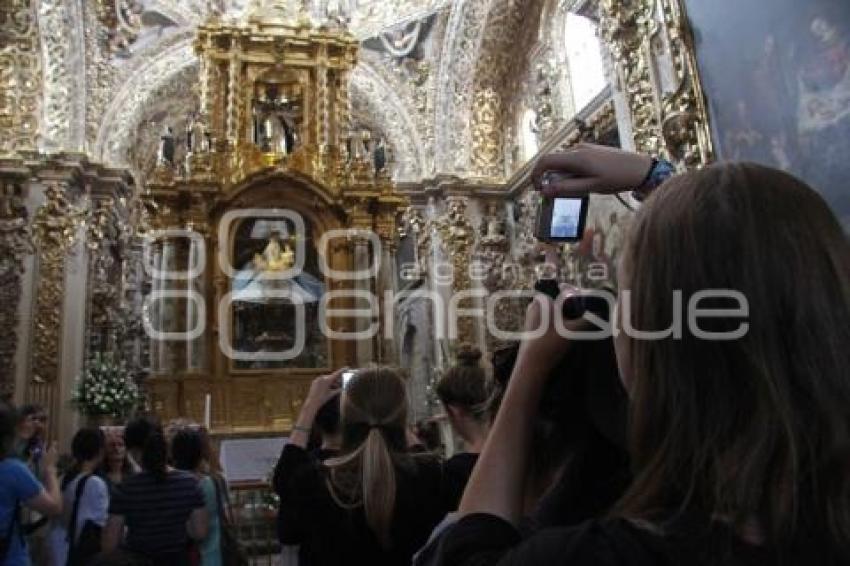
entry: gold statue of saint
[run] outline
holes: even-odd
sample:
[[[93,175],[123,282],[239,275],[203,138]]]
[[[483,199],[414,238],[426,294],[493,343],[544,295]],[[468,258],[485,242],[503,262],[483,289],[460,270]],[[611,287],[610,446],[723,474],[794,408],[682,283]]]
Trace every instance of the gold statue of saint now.
[[[255,268],[258,272],[269,271],[285,271],[289,269],[294,265],[295,255],[289,244],[285,242],[281,243],[280,236],[278,232],[272,232],[269,241],[264,249],[262,253],[256,253],[253,260]]]

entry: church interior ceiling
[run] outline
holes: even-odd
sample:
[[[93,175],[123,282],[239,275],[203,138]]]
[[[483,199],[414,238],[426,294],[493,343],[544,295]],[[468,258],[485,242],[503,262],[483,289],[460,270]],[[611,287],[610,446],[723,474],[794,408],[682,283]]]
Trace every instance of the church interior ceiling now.
[[[145,339],[140,304],[148,291],[141,235],[175,226],[210,231],[224,207],[279,206],[275,174],[295,181],[290,196],[324,228],[365,226],[379,234],[390,258],[400,253],[398,283],[405,288],[437,284],[436,266],[451,262],[452,273],[468,274],[471,261],[486,268],[482,283],[463,275],[451,281],[452,293],[481,286],[488,292],[531,287],[536,245],[533,230],[539,198],[530,189],[529,175],[535,154],[569,148],[581,141],[631,146],[672,158],[685,168],[708,163],[712,152],[702,94],[680,0],[251,0],[8,0],[0,3],[0,152],[0,269],[4,285],[0,327],[19,329],[0,335],[0,359],[18,381],[0,377],[0,392],[21,391],[34,355],[39,383],[27,384],[27,397],[58,406],[66,392],[55,384],[71,378],[91,347],[124,348],[141,374],[164,375],[179,367],[191,372],[179,414],[198,414],[207,394],[219,407],[230,394],[234,413],[248,423],[263,389],[250,382],[205,386],[203,370],[226,367],[210,360],[215,344],[202,341],[170,350]],[[563,251],[565,274],[577,284],[610,282],[629,216],[622,203],[612,198],[594,201],[586,241]],[[398,305],[399,360],[421,360],[414,369],[412,398],[425,400],[432,369],[446,363],[449,343],[430,338],[436,308],[414,298]],[[306,381],[296,379],[279,393],[261,422],[270,427],[291,413]],[[156,252],[162,264],[191,260],[192,250],[167,241]],[[356,347],[357,359],[395,355],[390,339]],[[460,330],[461,339],[495,347],[496,341],[468,320]],[[339,262],[367,258],[357,238],[333,251]],[[518,328],[522,309],[510,303],[497,313],[499,328]],[[65,280],[75,283],[81,301],[60,300]],[[203,292],[225,292],[227,278],[214,276]],[[25,324],[16,297],[36,315],[36,325]],[[182,319],[182,311],[159,309],[165,320]],[[260,345],[273,336],[249,324]],[[222,245],[227,239],[211,237],[208,245]],[[293,89],[278,97],[277,84]],[[665,60],[667,73],[653,72]],[[88,254],[73,255],[85,244]]]
[[[539,17],[545,3],[541,0],[397,0],[391,1],[359,0],[349,17],[348,28],[361,42],[360,62],[352,75],[352,110],[359,124],[386,135],[395,181],[415,183],[444,174],[497,180],[510,172],[503,148],[517,132],[501,123],[504,116],[510,116],[525,78],[526,53],[541,40]],[[224,20],[240,21],[266,0],[100,0],[80,3],[70,0],[22,0],[21,9],[29,7],[40,34],[43,93],[38,150],[54,151],[62,149],[86,152],[96,161],[130,168],[140,181],[147,178],[155,161],[157,135],[165,123],[179,133],[197,93],[197,60],[192,48],[195,28],[214,11]],[[312,1],[313,18],[323,4],[347,4]]]

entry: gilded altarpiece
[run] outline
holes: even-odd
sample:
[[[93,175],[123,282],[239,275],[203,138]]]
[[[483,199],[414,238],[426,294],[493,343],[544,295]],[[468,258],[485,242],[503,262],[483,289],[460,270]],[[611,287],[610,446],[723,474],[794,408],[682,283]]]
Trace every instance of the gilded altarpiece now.
[[[407,200],[396,193],[388,175],[373,164],[374,140],[350,128],[348,78],[357,59],[358,43],[344,28],[314,27],[296,15],[252,17],[237,25],[212,18],[199,28],[194,46],[199,58],[198,111],[187,128],[185,159],[177,162],[172,131],[164,131],[158,161],[147,187],[155,210],[149,256],[154,270],[149,326],[153,329],[151,345],[151,378],[147,383],[154,411],[164,418],[187,417],[202,423],[207,417],[214,432],[225,434],[249,434],[289,430],[313,378],[343,365],[358,366],[381,361],[386,348],[378,332],[354,337],[364,322],[336,311],[365,308],[351,293],[380,297],[393,281],[384,274],[392,268],[396,237],[395,220]]]

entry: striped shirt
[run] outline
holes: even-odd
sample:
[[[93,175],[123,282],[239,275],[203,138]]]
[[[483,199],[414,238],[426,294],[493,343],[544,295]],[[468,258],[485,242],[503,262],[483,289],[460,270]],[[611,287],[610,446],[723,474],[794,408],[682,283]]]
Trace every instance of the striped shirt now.
[[[160,555],[174,554],[186,551],[188,540],[186,524],[192,511],[205,506],[203,495],[196,477],[186,472],[169,470],[165,482],[157,482],[154,476],[146,471],[131,476],[117,486],[110,503],[109,514],[124,516],[127,534],[124,546],[131,551],[153,557]]]

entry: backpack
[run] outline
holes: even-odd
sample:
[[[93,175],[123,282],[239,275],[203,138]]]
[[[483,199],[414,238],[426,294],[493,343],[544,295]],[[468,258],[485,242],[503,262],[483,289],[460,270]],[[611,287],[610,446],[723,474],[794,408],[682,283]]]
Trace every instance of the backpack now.
[[[66,566],[83,566],[89,563],[93,557],[100,553],[102,527],[91,520],[86,520],[81,529],[78,538],[76,535],[78,514],[80,501],[85,489],[85,484],[92,475],[86,475],[79,479],[76,487],[74,503],[67,534],[68,552]]]

